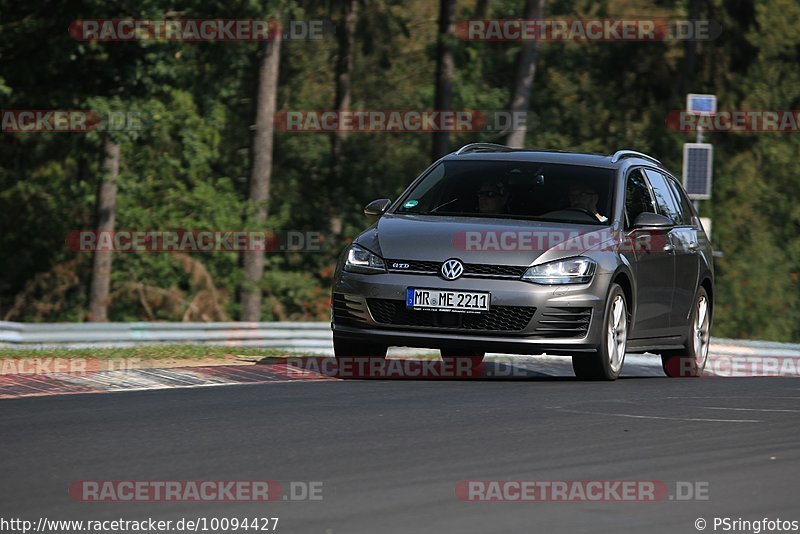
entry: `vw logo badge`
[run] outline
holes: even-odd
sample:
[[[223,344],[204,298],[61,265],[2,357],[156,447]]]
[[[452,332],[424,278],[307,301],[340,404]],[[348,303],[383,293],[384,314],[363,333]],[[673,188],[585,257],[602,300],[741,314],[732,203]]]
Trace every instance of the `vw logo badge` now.
[[[455,259],[449,259],[443,263],[440,271],[443,278],[447,280],[454,280],[459,278],[463,274],[464,270],[464,266],[459,260]]]

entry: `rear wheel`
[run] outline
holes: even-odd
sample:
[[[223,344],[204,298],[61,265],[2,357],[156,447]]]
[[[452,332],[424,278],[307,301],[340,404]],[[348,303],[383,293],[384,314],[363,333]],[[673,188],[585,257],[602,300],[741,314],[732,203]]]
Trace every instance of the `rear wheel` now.
[[[456,364],[461,361],[468,361],[471,368],[474,368],[481,364],[485,356],[485,352],[479,351],[469,351],[449,349],[441,349],[440,352],[443,362],[452,362]]]
[[[701,377],[707,361],[710,338],[711,307],[706,290],[700,286],[692,311],[686,345],[686,349],[674,351],[664,351],[661,356],[663,370],[668,377]]]
[[[605,308],[602,342],[600,349],[595,353],[572,357],[573,370],[577,378],[583,380],[615,380],[620,374],[624,361],[627,342],[627,335],[630,319],[623,289],[615,282],[610,288]]]

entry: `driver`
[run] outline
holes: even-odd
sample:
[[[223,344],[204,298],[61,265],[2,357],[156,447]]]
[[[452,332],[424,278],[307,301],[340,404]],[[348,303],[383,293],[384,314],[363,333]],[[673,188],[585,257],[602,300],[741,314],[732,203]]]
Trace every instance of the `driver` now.
[[[599,196],[593,188],[584,184],[572,184],[569,189],[569,197],[570,207],[584,210],[590,213],[600,222],[607,222],[608,218],[599,213],[597,207]]]
[[[478,211],[481,213],[488,213],[503,214],[508,212],[508,203],[509,195],[504,183],[502,181],[486,180],[481,185],[478,191]]]

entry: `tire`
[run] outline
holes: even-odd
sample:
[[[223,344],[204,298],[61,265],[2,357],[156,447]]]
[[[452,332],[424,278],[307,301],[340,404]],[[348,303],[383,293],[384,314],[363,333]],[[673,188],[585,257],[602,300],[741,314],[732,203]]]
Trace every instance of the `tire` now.
[[[456,363],[461,360],[468,360],[471,368],[474,368],[481,364],[485,356],[485,352],[479,351],[469,351],[449,349],[441,349],[440,351],[441,357],[443,361],[452,361]]]
[[[572,365],[576,377],[581,380],[601,380],[612,381],[617,379],[623,367],[630,323],[630,315],[624,292],[618,284],[612,283],[610,287],[603,316],[602,343],[598,351],[588,354],[572,357]]]
[[[388,346],[374,343],[367,343],[342,339],[334,336],[334,354],[337,359],[344,358],[363,357],[385,359]]]
[[[682,350],[664,351],[661,356],[664,373],[669,377],[675,378],[680,377],[701,377],[707,363],[712,313],[712,305],[705,289],[701,286],[694,301],[688,329],[686,348]]]

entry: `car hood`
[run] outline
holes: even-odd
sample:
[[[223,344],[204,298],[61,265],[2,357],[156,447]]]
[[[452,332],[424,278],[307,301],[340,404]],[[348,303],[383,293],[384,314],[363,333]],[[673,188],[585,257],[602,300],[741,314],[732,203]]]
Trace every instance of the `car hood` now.
[[[614,239],[614,232],[606,226],[530,221],[494,218],[384,214],[377,223],[357,237],[356,242],[387,259],[441,262],[451,258],[457,258],[467,263],[525,266],[577,255],[607,244]]]

